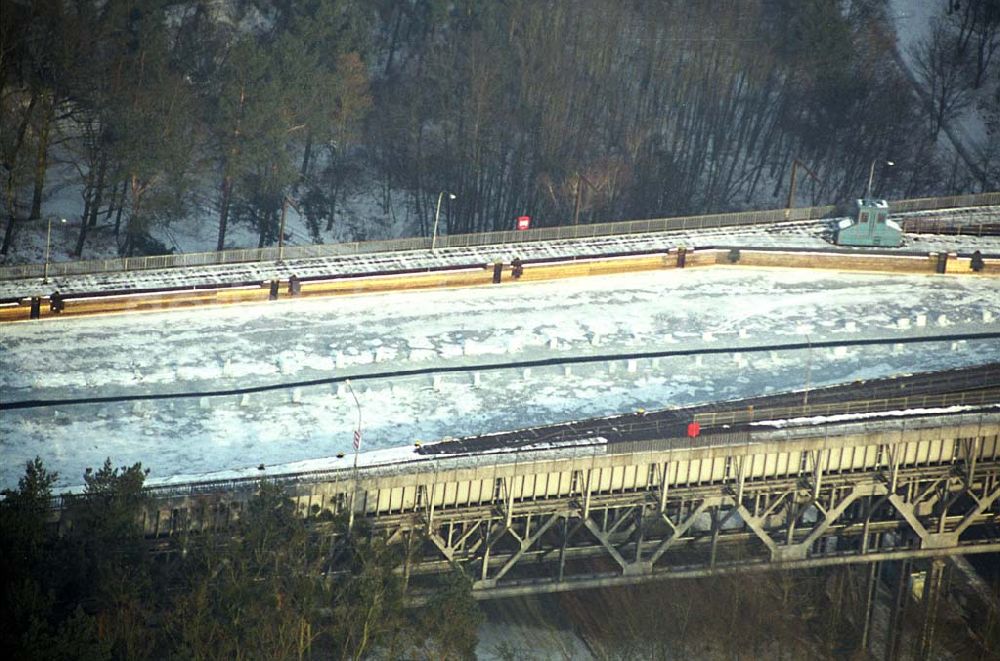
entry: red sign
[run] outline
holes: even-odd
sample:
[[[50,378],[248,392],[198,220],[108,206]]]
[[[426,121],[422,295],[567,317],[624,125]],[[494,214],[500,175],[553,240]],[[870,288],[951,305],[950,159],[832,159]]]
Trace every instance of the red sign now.
[[[517,230],[527,230],[530,228],[531,218],[532,217],[525,215],[517,217]]]
[[[700,433],[700,424],[696,421],[690,423],[687,428],[687,435],[692,438],[697,437]]]

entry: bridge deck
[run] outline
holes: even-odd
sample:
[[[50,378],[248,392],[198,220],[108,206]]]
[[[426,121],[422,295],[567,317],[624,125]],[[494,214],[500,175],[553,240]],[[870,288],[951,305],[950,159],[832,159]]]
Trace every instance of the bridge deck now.
[[[433,250],[422,249],[416,244],[407,250],[339,255],[335,246],[315,246],[316,252],[326,250],[331,254],[314,257],[292,257],[282,260],[73,274],[71,265],[51,265],[49,283],[43,283],[41,278],[0,278],[0,301],[47,295],[57,290],[66,295],[187,289],[199,287],[253,285],[272,280],[286,281],[293,275],[304,280],[372,274],[409,273],[448,268],[480,267],[498,260],[508,263],[515,257],[525,260],[575,259],[600,256],[663,252],[685,246],[689,248],[715,246],[751,248],[840,251],[828,241],[832,219],[826,219],[740,227],[713,227],[678,231],[656,232],[450,247]],[[938,235],[922,233],[911,235],[897,253],[959,252],[966,253],[978,249],[987,254],[1000,254],[1000,236],[956,235],[952,232]],[[898,218],[915,228],[959,224],[971,227],[993,222],[1000,217],[1000,205],[949,210],[924,211],[902,214]],[[847,253],[872,253],[878,251],[851,249]]]
[[[1000,520],[1000,412],[975,412],[871,423],[829,423],[802,429],[760,430],[718,446],[696,442],[686,447],[619,452],[611,445],[594,445],[591,452],[573,457],[541,457],[500,454],[478,467],[431,460],[398,473],[368,469],[286,484],[302,512],[334,556],[339,534],[323,513],[350,511],[369,520],[375,534],[406,545],[413,557],[404,570],[414,592],[431,587],[430,577],[459,563],[473,579],[477,596],[484,598],[632,583],[659,578],[697,576],[769,568],[792,568],[969,553],[1000,552],[995,532]],[[227,530],[237,519],[253,489],[219,485],[201,492],[160,492],[144,523],[149,536],[196,535]]]

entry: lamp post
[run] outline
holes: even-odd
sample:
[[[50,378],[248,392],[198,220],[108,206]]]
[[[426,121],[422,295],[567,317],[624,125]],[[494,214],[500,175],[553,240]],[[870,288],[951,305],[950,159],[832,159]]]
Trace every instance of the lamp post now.
[[[797,168],[800,167],[816,182],[821,182],[817,175],[811,170],[801,160],[794,158],[792,164],[790,182],[786,208],[788,210],[792,209],[794,202],[794,198],[797,185]],[[791,213],[786,211],[786,217]]]
[[[349,380],[344,381],[355,402],[357,409],[358,418],[353,443],[354,450],[353,471],[353,487],[351,493],[349,509],[348,536],[351,532],[355,515],[355,502],[358,485],[358,457],[361,445],[362,427],[362,416],[360,404],[355,392]]]
[[[47,276],[50,256],[51,234],[51,230],[53,218],[48,219],[46,246],[43,273],[43,284],[47,284],[48,280]],[[65,218],[60,218],[60,222],[64,224],[67,222]]]
[[[443,190],[439,195],[437,202],[435,216],[432,233],[432,242],[431,249],[434,250],[436,246],[436,240],[441,204],[445,192]],[[456,199],[456,195],[451,193],[447,193],[450,200]]]
[[[285,224],[288,206],[291,205],[301,216],[301,211],[295,201],[290,198],[289,196],[285,195],[282,200],[282,204],[279,227],[278,246],[278,263],[280,264],[283,260]]]
[[[874,171],[876,165],[880,159],[874,159],[871,164],[869,176],[866,190],[866,194],[865,198],[866,200],[871,198],[871,194],[873,181]],[[890,167],[896,164],[890,160],[886,160],[885,164]]]
[[[807,410],[809,399],[809,392],[811,388],[811,373],[812,369],[811,362],[812,351],[811,346],[811,338],[809,334],[806,334],[807,344],[806,379],[803,400],[803,414],[805,414]]]

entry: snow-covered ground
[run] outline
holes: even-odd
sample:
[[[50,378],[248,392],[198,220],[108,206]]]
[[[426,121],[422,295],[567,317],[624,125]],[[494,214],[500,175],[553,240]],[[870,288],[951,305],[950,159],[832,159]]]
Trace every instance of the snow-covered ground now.
[[[335,376],[352,376],[362,411],[365,450],[411,447],[414,441],[495,431],[629,411],[690,404],[887,375],[999,361],[1000,342],[976,341],[753,352],[749,348],[773,343],[923,336],[1000,329],[1000,295],[993,280],[723,268],[704,270],[662,271],[519,285],[290,301],[269,304],[7,325],[0,340],[0,396],[5,403],[27,400],[186,392],[278,384]],[[83,471],[109,456],[117,463],[141,461],[152,469],[153,480],[267,466],[270,471],[292,463],[350,453],[357,412],[352,398],[342,383],[239,396],[192,397],[125,403],[64,405],[4,411],[0,415],[0,488],[14,485],[26,461],[37,454],[61,474],[59,486],[79,485]],[[605,354],[731,346],[733,353],[551,366],[524,370],[499,369],[366,380],[365,373]]]
[[[48,219],[53,219],[50,249],[51,262],[73,261],[81,258],[71,255],[79,235],[83,208],[83,189],[77,170],[66,163],[56,163],[48,169],[41,220],[20,220],[13,248],[9,255],[0,255],[0,264],[42,263],[45,259]],[[361,184],[344,192],[339,202],[333,227],[327,232],[325,221],[321,225],[320,238],[323,243],[389,239],[419,235],[419,219],[412,211],[407,191],[395,191],[386,199],[376,172],[366,172]],[[185,216],[167,223],[156,223],[151,231],[152,237],[177,254],[215,250],[218,230],[217,189],[210,185],[195,195]],[[82,259],[98,259],[119,257],[113,231],[114,218],[108,218],[102,213],[98,218],[98,226],[89,230]],[[289,205],[286,218],[287,246],[314,244],[305,218]],[[256,248],[259,240],[258,232],[248,224],[231,221],[227,227],[226,248]],[[447,233],[448,215],[442,211],[440,233]]]
[[[917,54],[930,37],[937,26],[945,26],[951,18],[946,12],[948,3],[938,0],[889,0],[889,12],[895,31],[900,59],[912,78],[919,80],[917,60]],[[947,122],[949,131],[948,140],[960,142],[956,147],[975,158],[984,153],[989,139],[987,121],[987,114],[997,113],[995,95],[997,86],[996,63],[987,71],[985,84],[978,90],[972,89],[969,82],[970,103]],[[938,144],[945,145],[945,137],[943,133]],[[953,17],[959,16],[961,10],[956,8]],[[947,153],[952,153],[952,149],[948,148]]]

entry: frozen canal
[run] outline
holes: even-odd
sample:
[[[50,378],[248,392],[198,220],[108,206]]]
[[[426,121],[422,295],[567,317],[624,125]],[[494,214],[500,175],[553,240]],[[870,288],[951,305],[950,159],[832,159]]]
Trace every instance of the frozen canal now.
[[[362,407],[365,450],[629,411],[703,402],[893,374],[999,361],[1000,341],[970,341],[784,351],[748,351],[754,345],[921,336],[1000,330],[1000,292],[994,279],[968,277],[896,276],[719,267],[711,269],[672,270],[497,287],[329,298],[211,309],[57,320],[3,326],[0,330],[0,402],[191,392],[287,383],[351,375]],[[357,411],[344,385],[330,384],[251,394],[100,404],[73,404],[0,411],[1,488],[15,485],[25,461],[38,454],[60,475],[60,487],[80,484],[83,471],[109,457],[118,465],[140,461],[152,470],[150,480],[239,470],[265,463],[269,472],[284,464],[350,453]],[[703,348],[732,347],[735,353],[551,366],[526,370],[499,369],[366,380],[365,373],[576,356]]]

